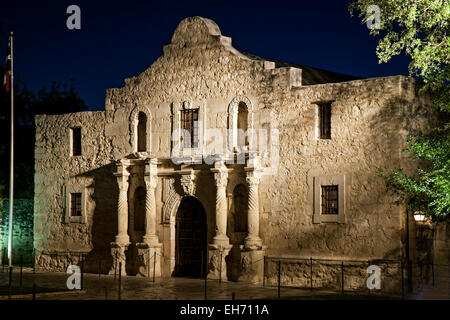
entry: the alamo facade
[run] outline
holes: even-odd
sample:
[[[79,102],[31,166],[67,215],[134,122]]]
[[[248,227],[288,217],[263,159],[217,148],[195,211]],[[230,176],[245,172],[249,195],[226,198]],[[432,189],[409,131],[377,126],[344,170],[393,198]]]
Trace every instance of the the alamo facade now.
[[[176,29],[169,45],[164,46],[163,55],[139,76],[125,80],[125,87],[107,90],[104,110],[57,115],[41,115],[36,117],[34,246],[36,250],[36,265],[46,269],[63,271],[85,254],[87,270],[111,273],[122,263],[122,274],[146,276],[154,272],[157,277],[184,276],[218,278],[234,280],[261,282],[263,257],[362,259],[402,259],[405,254],[405,209],[394,204],[377,173],[378,168],[410,167],[409,161],[402,152],[407,134],[427,124],[429,100],[417,94],[413,80],[404,76],[358,79],[321,70],[264,59],[237,51],[231,44],[231,38],[222,36],[218,26],[208,18],[192,17],[183,20]]]

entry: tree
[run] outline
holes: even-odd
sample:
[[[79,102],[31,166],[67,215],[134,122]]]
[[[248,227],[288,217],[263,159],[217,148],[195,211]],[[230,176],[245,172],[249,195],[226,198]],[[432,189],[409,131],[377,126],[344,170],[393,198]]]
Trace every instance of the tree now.
[[[69,84],[59,83],[53,82],[48,90],[45,86],[36,94],[30,91],[20,79],[15,83],[14,100],[15,122],[15,185],[14,190],[15,198],[32,198],[34,193],[34,155],[35,137],[34,116],[37,114],[59,114],[86,110],[87,108],[83,100],[79,98],[77,93],[74,87],[72,78]],[[9,168],[10,136],[10,94],[5,91],[3,87],[0,90],[0,164],[2,168]],[[0,173],[0,197],[8,197],[9,187],[9,170],[2,170]],[[0,71],[3,75],[3,70],[0,66]]]
[[[430,128],[420,134],[408,136],[408,146],[404,151],[410,154],[414,159],[418,160],[418,169],[411,175],[405,174],[401,168],[394,171],[387,171],[380,168],[380,176],[384,178],[388,189],[398,194],[407,208],[413,211],[421,211],[436,219],[441,219],[450,217],[450,99],[449,83],[450,79],[450,40],[448,36],[450,19],[450,2],[446,0],[358,0],[350,4],[349,10],[352,15],[356,11],[364,23],[374,19],[373,5],[378,6],[380,14],[378,28],[371,28],[370,34],[374,36],[382,36],[377,46],[376,51],[380,63],[388,63],[392,57],[403,52],[410,56],[409,73],[422,81],[421,91],[430,94],[434,105],[438,110],[441,121],[440,127]]]

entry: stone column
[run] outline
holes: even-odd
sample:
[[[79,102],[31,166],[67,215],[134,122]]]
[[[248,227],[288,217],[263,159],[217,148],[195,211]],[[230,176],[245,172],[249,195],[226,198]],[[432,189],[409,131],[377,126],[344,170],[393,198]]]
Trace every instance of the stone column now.
[[[162,245],[159,241],[158,237],[156,234],[156,199],[155,195],[157,184],[157,159],[153,158],[154,159],[146,159],[145,164],[145,171],[144,178],[146,187],[145,208],[145,234],[141,243],[137,243],[138,257],[138,275],[146,277],[161,277],[161,251]]]
[[[257,158],[253,158],[248,160],[248,166],[244,168],[247,174],[246,180],[248,185],[249,194],[248,201],[248,234],[244,241],[244,245],[240,247],[241,249],[241,268],[238,280],[255,283],[261,282],[263,280],[264,260],[265,251],[266,247],[262,245],[262,240],[259,235],[259,220],[260,216],[259,207],[259,187],[261,171],[260,172],[259,163]]]
[[[216,216],[215,235],[213,239],[213,243],[209,245],[208,256],[209,265],[208,276],[209,279],[220,279],[227,280],[227,268],[225,259],[231,248],[230,241],[226,233],[228,208],[227,204],[226,189],[228,181],[228,170],[223,160],[219,160],[211,170],[213,172],[216,186]]]
[[[226,188],[228,180],[228,171],[226,167],[223,162],[218,162],[212,170],[214,172],[214,176],[216,187],[216,215],[215,235],[213,239],[213,243],[219,245],[229,245],[229,239],[226,234],[227,220],[227,205]]]
[[[158,238],[156,235],[156,203],[155,194],[157,183],[157,178],[156,159],[146,159],[145,182],[146,187],[145,208],[145,234],[142,241],[149,244],[158,243]]]
[[[248,234],[244,241],[244,243],[247,248],[256,247],[261,247],[262,241],[259,235],[259,192],[258,188],[260,180],[255,171],[251,171],[247,173],[246,180],[248,184],[249,195],[248,200]]]
[[[122,159],[116,163],[117,167],[117,171],[114,174],[117,179],[119,189],[118,206],[117,218],[118,220],[118,232],[115,238],[115,242],[111,242],[111,252],[113,259],[113,265],[110,271],[110,274],[118,273],[120,263],[122,263],[122,269],[121,271],[122,275],[126,275],[125,267],[126,261],[125,253],[130,243],[128,232],[128,188],[129,184],[128,179],[130,175],[126,168],[126,164]]]

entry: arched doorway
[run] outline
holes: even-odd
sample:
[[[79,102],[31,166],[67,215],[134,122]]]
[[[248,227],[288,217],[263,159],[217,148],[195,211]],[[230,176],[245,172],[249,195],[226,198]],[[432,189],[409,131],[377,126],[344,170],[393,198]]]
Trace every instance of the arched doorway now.
[[[176,217],[175,265],[174,276],[195,277],[204,277],[206,269],[204,265],[207,241],[207,232],[206,213],[200,201],[193,197],[186,197],[181,202],[178,209]]]

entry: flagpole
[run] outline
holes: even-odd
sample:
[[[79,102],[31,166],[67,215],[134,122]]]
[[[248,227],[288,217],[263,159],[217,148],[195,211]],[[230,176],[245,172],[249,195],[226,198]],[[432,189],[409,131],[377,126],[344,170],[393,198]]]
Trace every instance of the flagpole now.
[[[14,84],[13,61],[13,31],[10,34],[10,48],[11,78],[10,84],[11,100],[11,113],[10,115],[11,119],[10,158],[10,183],[9,206],[10,204],[9,213],[9,228],[8,247],[9,267],[12,268],[12,251],[13,229],[13,209],[14,187]]]

